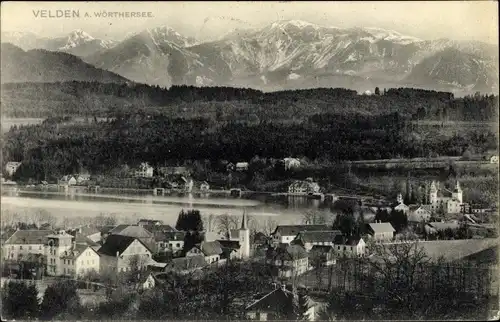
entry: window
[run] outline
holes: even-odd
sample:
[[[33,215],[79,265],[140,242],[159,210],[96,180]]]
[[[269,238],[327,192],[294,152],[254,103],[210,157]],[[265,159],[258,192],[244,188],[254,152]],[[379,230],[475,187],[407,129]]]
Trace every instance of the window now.
[[[63,260],[63,264],[66,264],[66,260],[64,258]]]
[[[21,244],[20,249],[21,251],[23,248]]]
[[[31,245],[27,247],[29,248],[27,249],[32,250],[32,246]]]
[[[180,247],[180,243],[177,243],[176,246],[178,249]]]
[[[40,244],[39,249],[40,250],[42,250],[42,246]]]

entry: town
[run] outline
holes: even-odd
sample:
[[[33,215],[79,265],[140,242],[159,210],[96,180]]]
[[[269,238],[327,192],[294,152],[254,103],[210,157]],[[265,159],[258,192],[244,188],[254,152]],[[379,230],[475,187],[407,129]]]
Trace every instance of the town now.
[[[105,317],[105,305],[125,305],[128,313],[137,318],[155,317],[155,311],[145,312],[147,305],[167,305],[157,296],[172,296],[176,283],[187,283],[183,292],[189,292],[198,283],[240,283],[247,290],[233,289],[214,295],[198,289],[199,296],[225,296],[222,302],[209,311],[202,300],[184,311],[176,311],[171,307],[162,309],[166,315],[215,318],[225,316],[255,320],[289,319],[322,320],[339,314],[328,295],[344,292],[356,300],[371,294],[375,276],[381,278],[392,269],[401,269],[410,263],[421,269],[450,268],[462,278],[458,291],[491,300],[498,297],[498,272],[496,268],[498,209],[481,207],[465,201],[460,183],[457,179],[450,190],[437,181],[430,182],[421,203],[413,203],[411,184],[406,181],[406,191],[385,202],[368,197],[336,196],[330,192],[329,213],[305,212],[301,221],[294,225],[285,225],[250,214],[246,211],[218,216],[202,214],[196,209],[181,210],[174,227],[160,220],[143,218],[132,224],[122,224],[115,218],[100,217],[100,225],[89,217],[88,224],[62,228],[49,214],[28,222],[2,221],[2,283],[7,293],[15,291],[15,280],[25,281],[25,288],[36,286],[35,299],[40,298],[43,306],[31,313],[53,318],[68,308],[70,297],[77,299],[79,317]],[[285,194],[307,198],[322,195],[322,188],[310,178],[300,181],[293,181]],[[88,174],[65,175],[54,188],[65,193],[76,187],[87,187],[92,177]],[[193,181],[182,167],[164,169],[180,180],[169,187],[183,193],[193,192]],[[388,277],[387,283],[400,283],[410,288],[424,282],[425,274],[420,271],[417,281]],[[140,169],[131,171],[130,177],[152,177],[153,168],[141,163]],[[58,301],[43,308],[49,291],[57,293]],[[297,159],[289,158],[281,161],[286,168],[301,166]],[[199,186],[201,193],[210,193],[208,182],[202,182]],[[235,171],[247,171],[248,163],[236,163]],[[165,195],[164,188],[154,188],[151,195]],[[49,190],[50,183],[43,183],[34,189]],[[438,282],[425,288],[432,295]],[[12,175],[13,164],[8,162],[7,175]],[[410,314],[424,314],[416,308]],[[122,294],[136,294],[141,297],[128,297]],[[387,314],[398,309],[386,308]],[[372,308],[369,314],[378,315]],[[230,194],[240,199],[240,194]],[[190,311],[194,305],[198,311]]]

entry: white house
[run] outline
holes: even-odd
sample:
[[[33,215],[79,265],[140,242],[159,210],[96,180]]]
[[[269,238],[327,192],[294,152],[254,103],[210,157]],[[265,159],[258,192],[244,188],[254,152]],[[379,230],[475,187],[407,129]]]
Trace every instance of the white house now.
[[[83,276],[87,273],[92,272],[99,273],[100,267],[100,257],[96,250],[89,245],[81,244],[74,244],[72,248],[63,252],[61,255],[62,263],[61,275],[76,277]]]
[[[368,226],[368,232],[375,241],[391,241],[394,237],[395,228],[389,223],[375,222],[377,223],[370,223]]]
[[[266,264],[271,265],[277,272],[278,277],[283,278],[299,276],[307,272],[309,268],[308,253],[301,245],[281,245],[274,248],[269,248],[266,254]]]
[[[340,230],[316,231],[307,231],[302,231],[297,234],[295,238],[292,242],[292,244],[298,244],[304,247],[306,251],[310,251],[314,246],[334,246],[334,241],[337,236],[342,234]]]
[[[204,241],[196,245],[190,250],[186,253],[186,257],[189,256],[195,256],[204,255],[205,261],[209,264],[217,262],[221,260],[221,256],[223,252],[220,244],[218,241],[214,241],[206,242]]]
[[[411,222],[425,222],[429,221],[432,214],[431,211],[430,205],[412,205],[409,210],[408,221]]]
[[[59,185],[64,186],[72,186],[77,184],[77,181],[74,176],[68,175],[64,175],[59,181]]]
[[[99,255],[101,256],[100,261],[100,271],[125,272],[134,269],[133,265],[137,265],[137,268],[146,268],[152,257],[152,252],[147,245],[140,240],[140,239],[128,236],[118,235],[111,235],[107,237],[105,242],[98,251]]]
[[[10,175],[8,176],[13,176],[13,175],[17,170],[20,167],[21,163],[22,162],[14,162],[10,161],[12,162],[7,162],[6,167],[6,172]]]
[[[364,256],[366,252],[366,244],[361,237],[349,237],[347,238],[339,234],[335,240],[335,244],[333,247],[335,252],[340,255],[350,256]]]
[[[279,225],[271,235],[274,242],[280,243],[284,243],[288,244],[293,241],[299,232],[304,231],[332,231],[327,225]]]
[[[134,176],[137,177],[142,177],[149,178],[153,177],[153,174],[154,168],[151,166],[146,162],[142,162],[136,170],[135,169]]]
[[[493,164],[497,164],[499,163],[499,159],[498,155],[494,155],[490,157],[490,163]]]
[[[14,260],[20,260],[27,257],[30,254],[34,254],[45,255],[45,248],[47,244],[47,236],[53,233],[51,230],[18,230],[3,243],[2,248],[2,252],[5,260],[9,259]]]

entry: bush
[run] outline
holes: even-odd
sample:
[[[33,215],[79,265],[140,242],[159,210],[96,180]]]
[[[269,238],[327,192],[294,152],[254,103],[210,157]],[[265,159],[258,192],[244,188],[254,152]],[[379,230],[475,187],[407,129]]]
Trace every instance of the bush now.
[[[38,293],[36,285],[28,285],[24,282],[14,281],[8,281],[1,290],[2,308],[2,317],[5,319],[33,319],[37,317],[39,312]]]

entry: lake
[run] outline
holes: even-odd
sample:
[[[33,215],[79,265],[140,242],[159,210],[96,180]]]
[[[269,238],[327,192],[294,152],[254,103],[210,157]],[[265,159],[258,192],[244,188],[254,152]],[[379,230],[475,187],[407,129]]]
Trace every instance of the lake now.
[[[259,221],[270,217],[279,224],[297,224],[302,223],[302,215],[309,210],[315,210],[328,212],[327,204],[319,200],[314,200],[301,197],[284,197],[248,199],[222,198],[217,198],[206,196],[198,196],[191,194],[183,196],[122,195],[31,191],[4,191],[1,198],[2,212],[24,214],[26,220],[29,220],[31,215],[40,210],[44,210],[50,213],[60,220],[75,218],[88,218],[95,217],[102,213],[107,214],[113,214],[119,222],[134,222],[140,218],[161,219],[166,224],[175,225],[180,210],[197,209],[204,215],[220,215],[225,214],[239,216],[245,211],[249,215]]]

